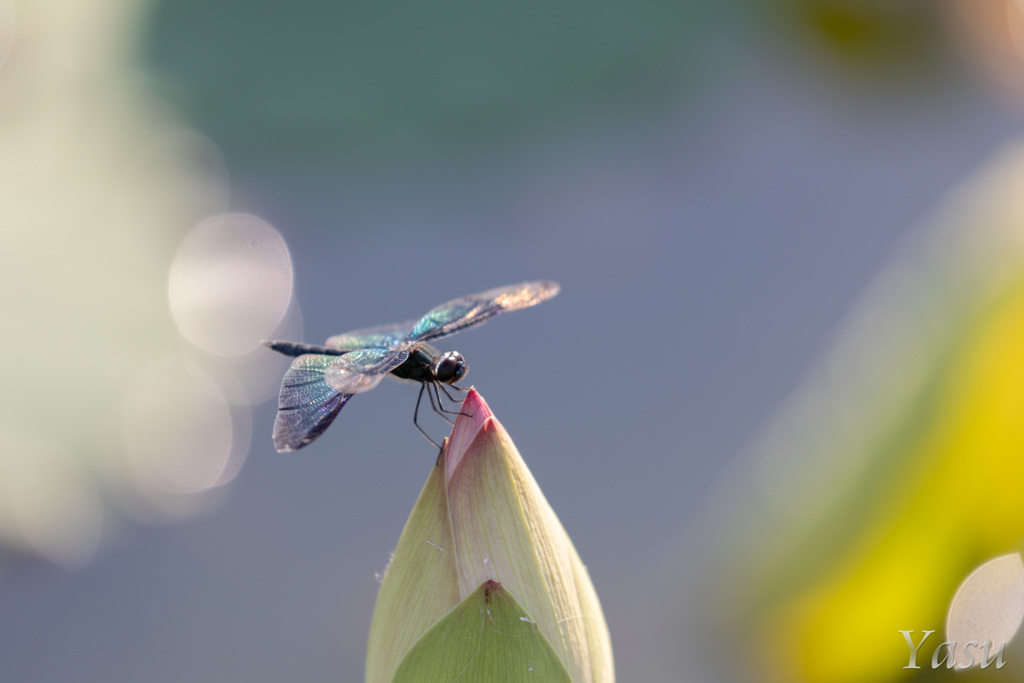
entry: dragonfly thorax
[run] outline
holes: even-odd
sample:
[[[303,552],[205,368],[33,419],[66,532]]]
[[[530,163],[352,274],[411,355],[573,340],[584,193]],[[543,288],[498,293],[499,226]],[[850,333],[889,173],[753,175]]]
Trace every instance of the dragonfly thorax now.
[[[439,382],[447,384],[453,384],[457,382],[467,374],[468,368],[463,357],[460,353],[453,351],[442,354],[437,348],[425,343],[421,343],[409,351],[407,359],[400,365],[390,372],[393,376],[400,379],[424,383]]]

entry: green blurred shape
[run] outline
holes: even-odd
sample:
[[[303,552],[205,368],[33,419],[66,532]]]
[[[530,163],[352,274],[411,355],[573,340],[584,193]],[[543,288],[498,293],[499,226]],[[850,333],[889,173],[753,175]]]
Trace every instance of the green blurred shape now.
[[[370,151],[514,132],[547,119],[572,116],[575,110],[601,100],[652,97],[673,89],[708,10],[693,0],[638,0],[630,4],[610,1],[555,3],[533,0],[513,3],[431,2],[300,2],[175,0],[156,3],[143,45],[143,60],[162,78],[169,94],[191,113],[198,126],[227,148],[329,155],[342,151]]]

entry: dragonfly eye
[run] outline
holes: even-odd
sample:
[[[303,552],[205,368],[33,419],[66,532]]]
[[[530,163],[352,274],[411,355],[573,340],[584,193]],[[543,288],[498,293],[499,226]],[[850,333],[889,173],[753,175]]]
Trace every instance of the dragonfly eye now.
[[[435,371],[435,376],[437,381],[449,384],[453,384],[463,378],[468,373],[468,368],[462,355],[457,352],[454,351],[444,354],[438,362]]]

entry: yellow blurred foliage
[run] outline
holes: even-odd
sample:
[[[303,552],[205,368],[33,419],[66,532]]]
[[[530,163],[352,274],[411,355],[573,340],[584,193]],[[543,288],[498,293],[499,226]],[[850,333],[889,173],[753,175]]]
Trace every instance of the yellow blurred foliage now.
[[[717,574],[719,590],[705,607],[746,671],[758,680],[826,683],[904,679],[910,651],[899,630],[938,631],[922,649],[918,663],[928,669],[934,648],[942,642],[947,608],[959,584],[980,562],[1020,549],[1024,530],[1024,212],[1024,148],[1006,152],[954,197],[934,225],[907,244],[904,252],[879,279],[837,340],[835,348],[756,447],[753,467],[746,468],[723,496],[724,548],[731,571]]]

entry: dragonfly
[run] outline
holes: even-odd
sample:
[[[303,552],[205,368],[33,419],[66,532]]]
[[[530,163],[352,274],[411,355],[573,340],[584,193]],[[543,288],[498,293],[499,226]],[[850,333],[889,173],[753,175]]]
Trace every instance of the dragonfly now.
[[[446,409],[441,401],[441,391],[454,403],[459,401],[447,391],[449,386],[461,392],[467,391],[455,384],[466,377],[468,370],[464,357],[457,351],[442,352],[429,343],[483,323],[501,314],[533,306],[555,296],[561,288],[554,281],[536,281],[507,286],[455,299],[432,309],[419,320],[358,330],[330,337],[323,346],[285,341],[265,340],[264,345],[275,351],[295,358],[282,381],[272,438],[277,452],[291,452],[307,446],[321,436],[352,396],[372,390],[386,375],[420,384],[413,420],[416,427],[434,446],[440,447],[419,424],[418,417],[422,396],[426,393],[434,411],[451,423],[445,415],[460,412]]]

